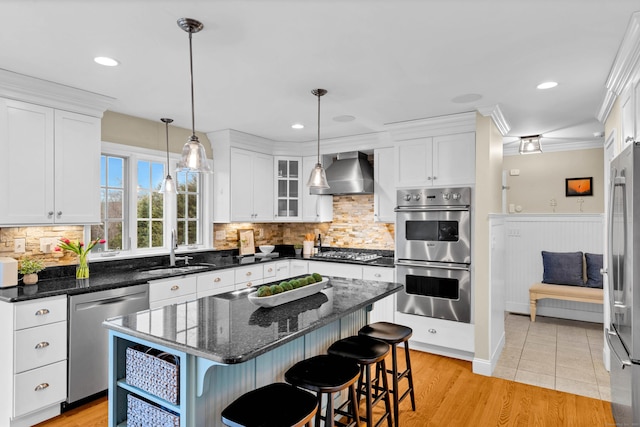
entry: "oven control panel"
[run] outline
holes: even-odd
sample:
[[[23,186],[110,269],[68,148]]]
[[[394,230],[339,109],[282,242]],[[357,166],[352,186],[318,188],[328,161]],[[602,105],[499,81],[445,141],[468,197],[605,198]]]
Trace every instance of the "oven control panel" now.
[[[409,207],[436,206],[471,206],[471,187],[459,187],[457,188],[431,188],[409,189],[402,189],[397,191],[397,204],[398,208]]]

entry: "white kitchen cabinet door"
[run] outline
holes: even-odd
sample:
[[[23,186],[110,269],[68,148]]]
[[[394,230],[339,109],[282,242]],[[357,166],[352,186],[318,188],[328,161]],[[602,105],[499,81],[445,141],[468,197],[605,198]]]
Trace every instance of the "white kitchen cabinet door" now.
[[[309,188],[305,185],[317,161],[317,156],[308,156],[303,158],[302,163],[302,220],[305,222],[328,222],[333,220],[333,195],[314,195],[309,193]]]
[[[434,137],[433,142],[432,154],[433,158],[433,177],[432,182],[434,186],[445,186],[470,185],[475,182],[475,132],[470,132],[458,134]]]
[[[272,156],[239,149],[232,149],[230,157],[231,189],[231,221],[242,221],[249,222],[273,220],[273,163]]]
[[[69,112],[55,110],[55,168],[55,223],[72,224],[98,223],[101,219],[100,214],[100,184],[101,122],[98,118]]]
[[[54,208],[54,109],[12,100],[0,99],[0,161],[0,224],[43,224],[53,222]]]
[[[100,193],[99,189],[100,169],[100,119],[17,101],[2,99],[0,103],[0,150],[3,154],[0,158],[0,200],[4,200],[0,207],[0,224],[77,224],[96,223],[100,221]]]
[[[301,205],[302,207],[301,193],[303,188],[302,183],[302,159],[299,157],[274,157],[275,177],[275,186],[274,190],[275,198],[275,205],[274,218],[283,222],[300,220],[302,217]]]
[[[634,106],[634,91],[632,87],[628,87],[620,96],[622,137],[623,147],[632,141],[635,135],[635,126],[636,124]]]
[[[311,261],[309,264],[309,273],[317,272],[323,276],[331,276],[354,279],[362,279],[362,267],[358,265],[353,265],[333,262],[317,261]]]
[[[396,174],[396,183],[398,187],[410,187],[431,185],[433,175],[431,158],[432,150],[432,138],[421,138],[412,140],[402,141],[396,144],[395,148]]]
[[[290,277],[290,263],[287,259],[287,261],[281,261],[274,263],[275,272],[275,276],[274,280],[279,280],[284,279]]]
[[[393,147],[374,150],[374,220],[378,222],[384,222],[395,223],[396,191],[394,165],[395,167],[395,151]]]

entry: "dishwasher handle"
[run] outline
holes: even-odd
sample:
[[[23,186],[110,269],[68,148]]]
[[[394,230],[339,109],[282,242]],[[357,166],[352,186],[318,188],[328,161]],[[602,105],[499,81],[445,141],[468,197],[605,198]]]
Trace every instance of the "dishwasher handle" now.
[[[95,300],[82,303],[75,304],[75,311],[87,310],[95,307],[111,305],[133,300],[144,298],[148,298],[147,292],[141,292],[137,293],[129,294],[126,295]]]
[[[621,357],[616,349],[619,346],[614,344],[611,339],[611,336],[617,337],[616,333],[611,331],[607,328],[605,332],[605,336],[610,349],[611,349],[613,354],[620,364],[622,369],[628,366],[632,366],[632,363],[630,359]]]

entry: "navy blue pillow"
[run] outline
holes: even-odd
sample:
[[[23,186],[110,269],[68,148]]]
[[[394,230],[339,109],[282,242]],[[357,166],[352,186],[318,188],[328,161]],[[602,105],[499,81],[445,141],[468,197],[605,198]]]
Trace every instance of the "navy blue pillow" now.
[[[595,288],[603,288],[603,284],[602,277],[600,271],[603,267],[603,254],[597,254],[585,253],[586,264],[587,280],[585,286]]]
[[[583,252],[574,252],[562,253],[542,251],[543,264],[544,270],[542,283],[580,286],[584,286],[583,273]]]

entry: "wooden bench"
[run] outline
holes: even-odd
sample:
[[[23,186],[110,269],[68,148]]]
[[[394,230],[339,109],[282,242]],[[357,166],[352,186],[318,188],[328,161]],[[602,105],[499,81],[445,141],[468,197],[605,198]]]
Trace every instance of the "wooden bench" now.
[[[604,296],[603,289],[599,288],[593,288],[576,286],[536,283],[531,286],[529,291],[530,297],[530,311],[531,321],[535,322],[537,302],[540,299],[549,298],[563,300],[603,304]]]

